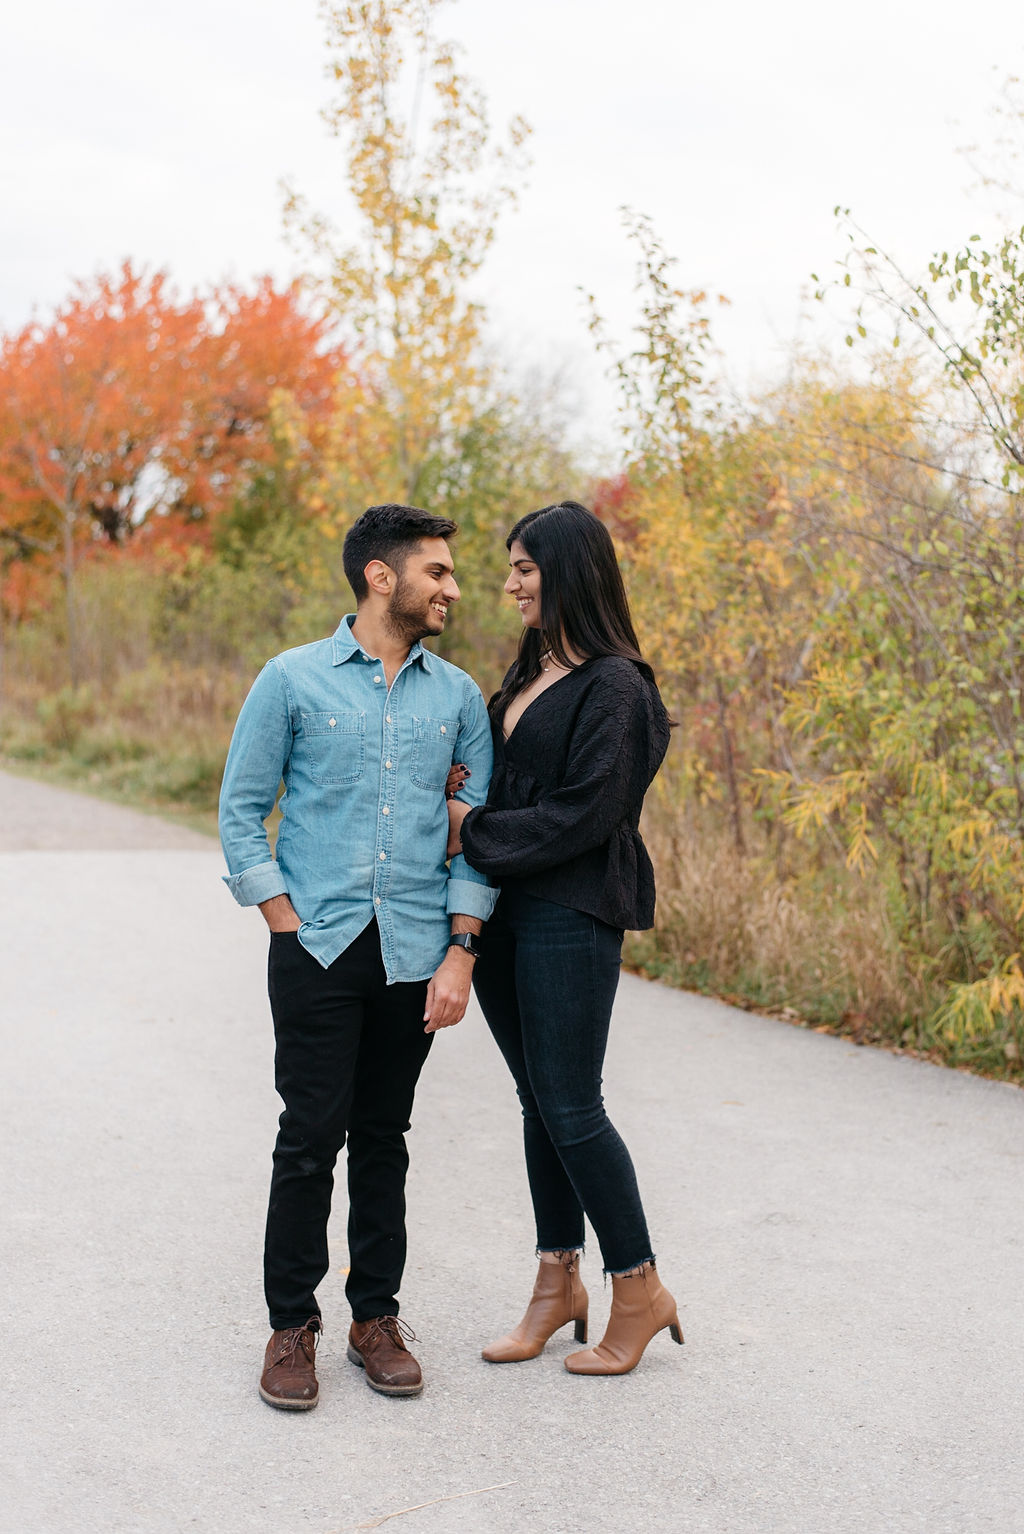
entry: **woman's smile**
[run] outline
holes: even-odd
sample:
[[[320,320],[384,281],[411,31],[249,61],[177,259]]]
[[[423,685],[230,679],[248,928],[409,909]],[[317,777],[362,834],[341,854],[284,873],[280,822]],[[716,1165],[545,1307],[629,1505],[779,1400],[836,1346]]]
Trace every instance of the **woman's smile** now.
[[[540,571],[519,540],[514,540],[509,549],[511,572],[503,588],[515,601],[526,627],[540,628],[542,619],[540,598],[541,582]]]

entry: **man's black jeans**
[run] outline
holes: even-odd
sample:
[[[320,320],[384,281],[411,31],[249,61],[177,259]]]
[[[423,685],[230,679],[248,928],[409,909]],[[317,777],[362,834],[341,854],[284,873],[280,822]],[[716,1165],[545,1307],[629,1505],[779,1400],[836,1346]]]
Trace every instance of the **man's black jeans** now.
[[[405,1141],[416,1084],[434,1036],[424,1032],[426,981],[387,986],[376,921],[372,922],[326,971],[301,945],[295,933],[271,933],[268,979],[276,1042],[276,1087],[285,1104],[275,1148],[265,1243],[265,1291],[273,1330],[302,1325],[320,1311],[314,1293],[329,1268],[327,1234],[336,1159],[347,1138],[349,1206],[347,1296],[356,1322],[399,1313],[397,1297],[406,1258],[405,1189],[408,1155]]]
[[[504,889],[483,938],[484,949],[472,981],[491,1031],[513,1075],[522,1108],[527,1171],[535,1213],[538,1249],[550,1251],[583,1246],[585,1212],[597,1235],[607,1273],[623,1273],[653,1257],[631,1156],[603,1108],[602,1071],[612,1008],[619,977],[622,932],[586,914],[512,889]]]

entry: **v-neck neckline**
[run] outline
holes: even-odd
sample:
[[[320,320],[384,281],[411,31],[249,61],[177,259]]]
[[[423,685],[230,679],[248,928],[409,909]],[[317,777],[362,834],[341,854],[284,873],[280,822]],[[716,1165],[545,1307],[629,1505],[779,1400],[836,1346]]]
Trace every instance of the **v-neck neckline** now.
[[[543,689],[524,707],[511,731],[506,734],[502,723],[502,733],[503,745],[507,747],[530,710],[561,683],[578,674],[587,661],[583,661],[580,665],[568,671],[562,676],[550,683]]]

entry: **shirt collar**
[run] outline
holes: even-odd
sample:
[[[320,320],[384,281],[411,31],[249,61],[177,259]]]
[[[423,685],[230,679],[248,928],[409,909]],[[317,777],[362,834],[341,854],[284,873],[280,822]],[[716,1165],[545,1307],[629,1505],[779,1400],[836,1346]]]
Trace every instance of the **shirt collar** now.
[[[355,658],[378,659],[367,655],[352,635],[352,625],[355,620],[356,614],[347,614],[342,620],[332,638],[332,664],[337,666]],[[418,640],[410,649],[407,662],[418,661],[428,674],[433,668],[431,663],[434,658]]]

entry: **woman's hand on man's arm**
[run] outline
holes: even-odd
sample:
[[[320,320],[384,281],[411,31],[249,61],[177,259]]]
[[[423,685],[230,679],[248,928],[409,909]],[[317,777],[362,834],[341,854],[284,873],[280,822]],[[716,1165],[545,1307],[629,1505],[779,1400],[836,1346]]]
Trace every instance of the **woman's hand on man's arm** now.
[[[445,788],[445,795],[449,818],[449,833],[446,856],[450,858],[461,853],[461,823],[471,807],[468,803],[458,800],[456,796],[465,786],[468,780],[472,775],[470,769],[462,762],[452,764],[449,771]]]

